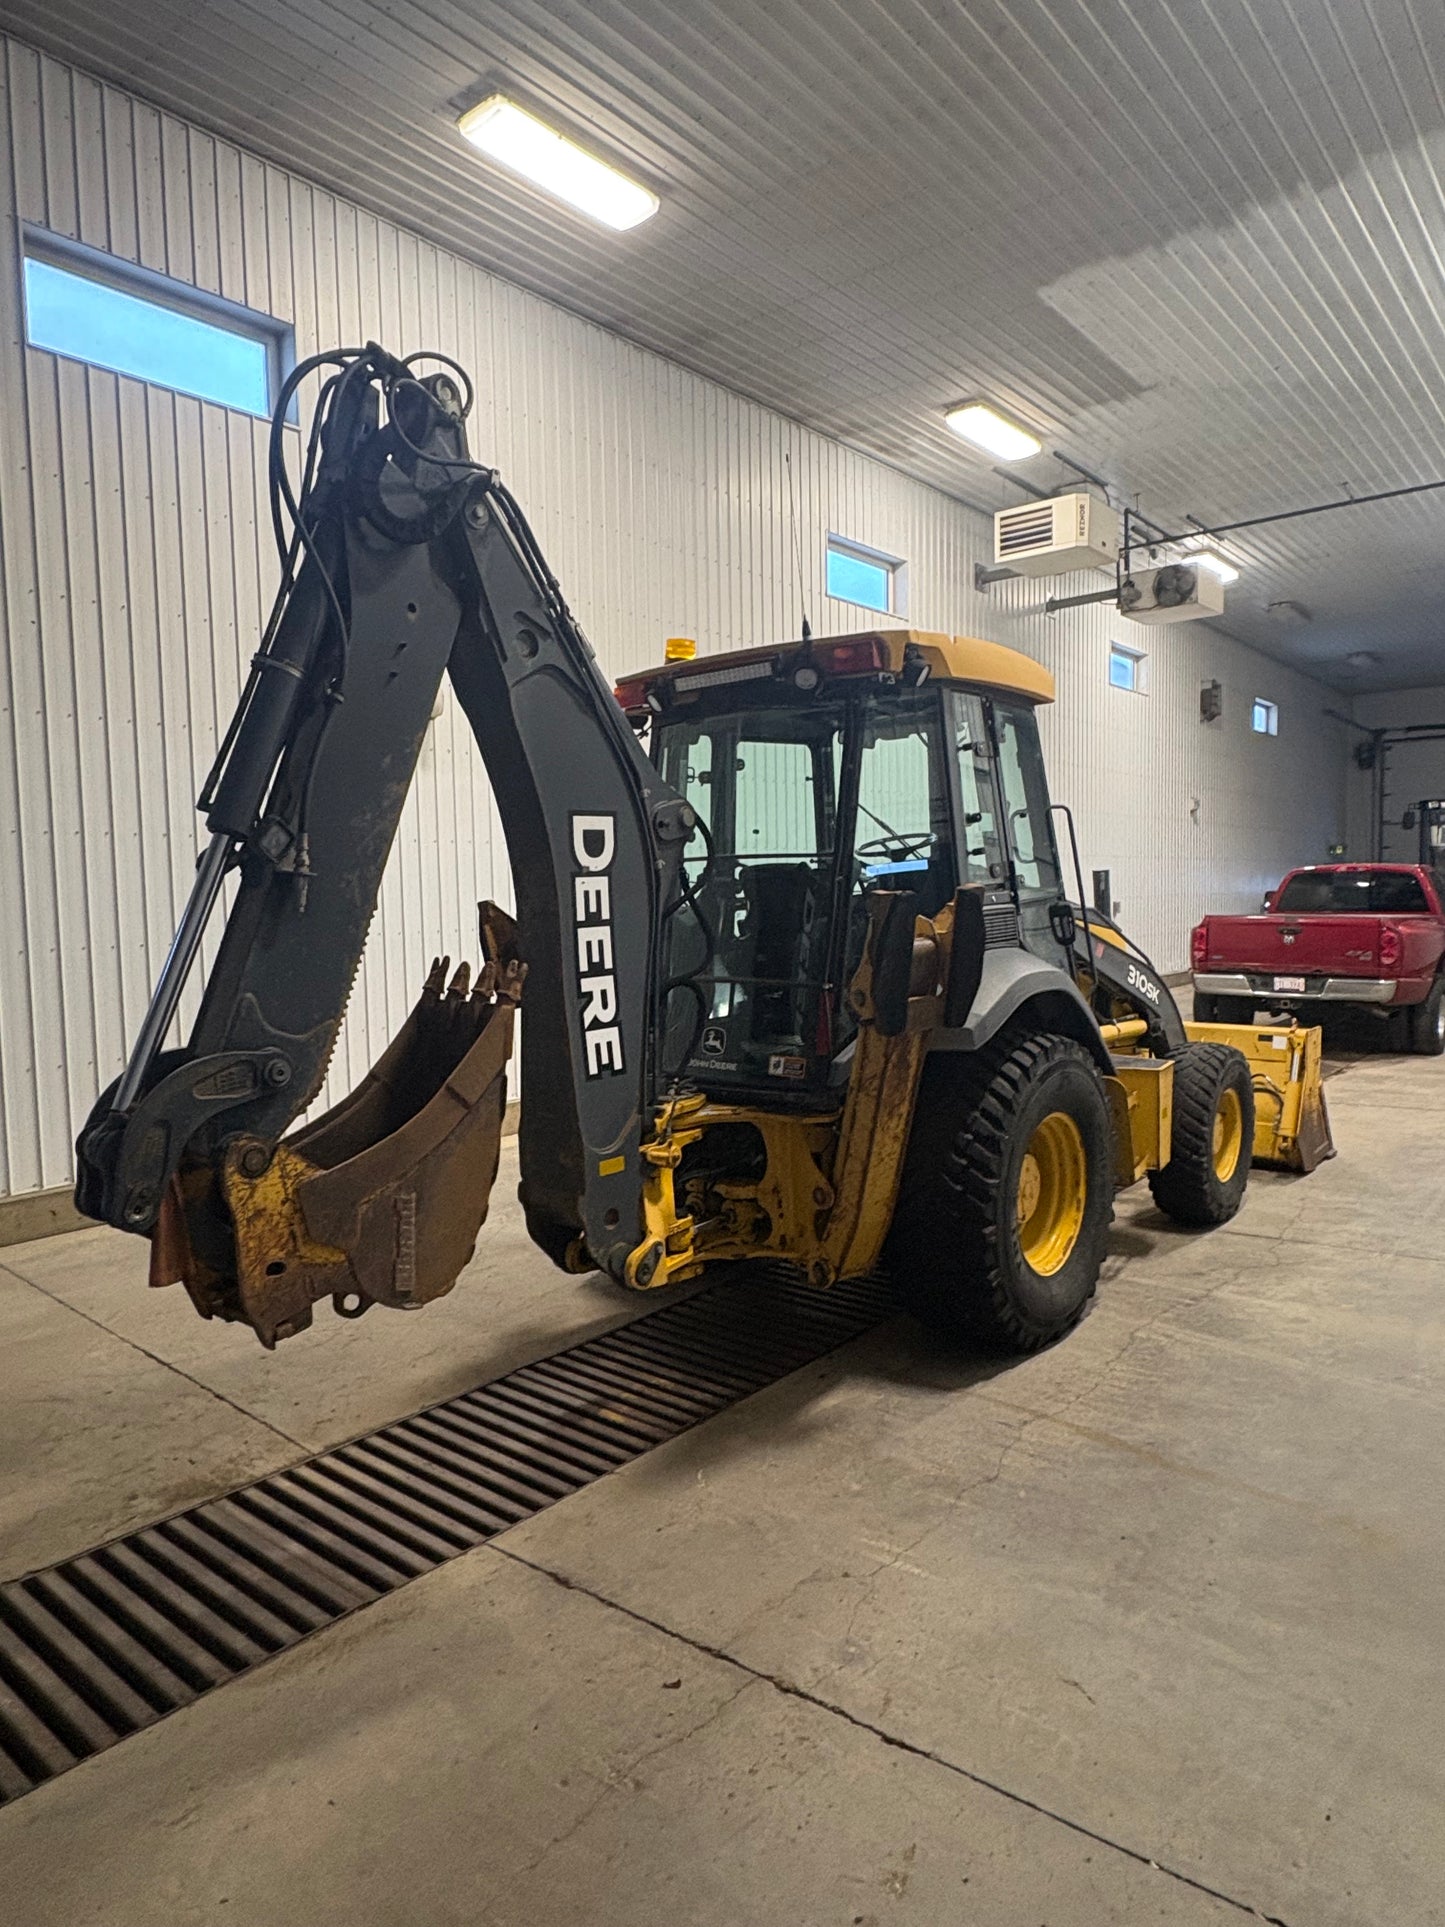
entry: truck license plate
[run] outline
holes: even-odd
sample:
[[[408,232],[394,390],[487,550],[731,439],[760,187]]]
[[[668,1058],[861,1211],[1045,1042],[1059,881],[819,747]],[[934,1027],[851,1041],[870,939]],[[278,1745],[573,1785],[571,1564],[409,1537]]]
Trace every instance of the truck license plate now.
[[[1306,988],[1306,979],[1302,976],[1277,976],[1273,977],[1273,989],[1277,992],[1292,992],[1303,993]]]

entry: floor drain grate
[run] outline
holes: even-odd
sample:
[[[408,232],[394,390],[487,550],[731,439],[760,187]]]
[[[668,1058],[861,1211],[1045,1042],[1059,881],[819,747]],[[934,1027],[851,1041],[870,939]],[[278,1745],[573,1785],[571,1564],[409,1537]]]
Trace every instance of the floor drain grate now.
[[[887,1284],[873,1278],[814,1291],[789,1270],[771,1268],[726,1276],[703,1290],[304,1462],[0,1588],[0,1803],[11,1800],[340,1618],[540,1510],[879,1324],[894,1308]]]

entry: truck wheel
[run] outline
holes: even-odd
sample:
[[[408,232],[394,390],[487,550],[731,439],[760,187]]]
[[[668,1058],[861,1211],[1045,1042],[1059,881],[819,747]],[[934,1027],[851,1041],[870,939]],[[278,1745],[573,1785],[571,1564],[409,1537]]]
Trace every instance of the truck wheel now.
[[[1445,988],[1438,979],[1423,1002],[1410,1008],[1406,1014],[1410,1052],[1415,1054],[1437,1056],[1445,1052]]]
[[[1199,1022],[1246,1025],[1252,1023],[1255,1009],[1254,1001],[1246,998],[1196,992],[1194,999],[1194,1020]]]
[[[935,1054],[926,1066],[887,1253],[903,1303],[923,1322],[947,1336],[995,1352],[1026,1355],[1053,1343],[1078,1323],[1095,1291],[1112,1213],[1113,1150],[1110,1114],[1099,1073],[1085,1048],[1058,1034],[1014,1035],[975,1054]]]
[[[1175,1058],[1171,1155],[1168,1164],[1148,1176],[1155,1204],[1176,1222],[1194,1228],[1217,1226],[1231,1220],[1238,1210],[1248,1181],[1254,1134],[1254,1094],[1247,1059],[1231,1046],[1214,1043],[1194,1043]]]

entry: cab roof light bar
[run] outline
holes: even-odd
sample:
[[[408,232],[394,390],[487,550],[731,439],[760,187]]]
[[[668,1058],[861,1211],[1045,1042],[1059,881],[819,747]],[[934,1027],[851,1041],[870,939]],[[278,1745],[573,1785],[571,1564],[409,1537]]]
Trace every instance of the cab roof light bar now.
[[[890,667],[888,643],[877,635],[812,643],[801,662],[790,656],[763,658],[680,674],[664,669],[620,680],[614,689],[618,702],[629,713],[662,707],[660,692],[665,688],[669,695],[685,698],[707,689],[750,683],[789,674],[797,689],[811,693],[823,676],[874,675]],[[911,679],[922,681],[927,668]]]

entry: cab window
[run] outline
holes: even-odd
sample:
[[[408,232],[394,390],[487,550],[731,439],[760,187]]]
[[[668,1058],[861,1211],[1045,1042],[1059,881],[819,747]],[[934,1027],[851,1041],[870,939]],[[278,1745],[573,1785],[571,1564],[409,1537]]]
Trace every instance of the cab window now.
[[[833,786],[842,740],[842,718],[824,708],[754,707],[717,716],[669,721],[654,737],[663,778],[695,806],[704,830],[689,843],[684,861],[689,897],[667,918],[666,976],[696,987],[668,999],[664,1060],[675,1065],[693,1047],[695,1068],[740,1079],[806,1081],[819,1033],[819,1004],[826,991],[836,809]]]
[[[1053,897],[1059,893],[1061,880],[1049,809],[1049,796],[1036,718],[1031,707],[995,702],[993,711],[999,789],[1020,897]]]
[[[736,852],[744,858],[814,857],[819,846],[814,791],[814,752],[808,742],[742,738],[738,746],[735,781]]]
[[[860,764],[855,849],[861,889],[879,888],[917,892],[919,913],[932,916],[951,897],[954,886],[947,785],[942,758],[935,693],[867,706]]]
[[[1406,871],[1334,870],[1300,871],[1289,878],[1277,894],[1274,908],[1277,914],[1423,913],[1429,908],[1420,881]]]
[[[960,882],[970,884],[1003,883],[1008,874],[993,773],[992,752],[982,700],[952,689],[947,696],[952,742],[958,765],[962,819],[959,830]]]
[[[679,752],[674,761],[675,785],[704,822],[710,823],[713,813],[711,785],[713,772],[712,765],[713,738],[709,733],[699,732],[690,739],[679,739]]]

